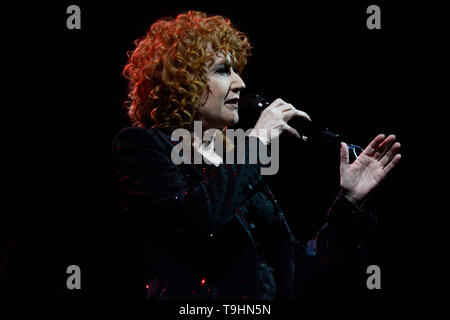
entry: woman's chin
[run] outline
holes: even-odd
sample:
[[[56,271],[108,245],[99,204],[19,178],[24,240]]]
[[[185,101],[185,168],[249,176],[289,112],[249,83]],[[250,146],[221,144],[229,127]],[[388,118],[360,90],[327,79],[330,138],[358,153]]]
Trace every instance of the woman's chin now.
[[[227,127],[235,125],[239,120],[239,116],[237,112],[227,112],[222,119],[223,119],[223,123],[226,124]]]
[[[239,116],[237,111],[234,115],[233,124],[231,125],[236,125],[239,121]]]

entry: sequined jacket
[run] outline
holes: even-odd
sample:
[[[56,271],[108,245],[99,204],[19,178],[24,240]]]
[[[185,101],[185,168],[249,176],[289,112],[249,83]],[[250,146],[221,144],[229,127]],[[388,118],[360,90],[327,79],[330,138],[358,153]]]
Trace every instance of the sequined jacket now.
[[[307,243],[299,242],[291,231],[281,208],[260,173],[261,164],[249,164],[247,151],[245,155],[245,165],[221,165],[212,173],[201,166],[190,164],[175,165],[170,158],[175,142],[171,141],[169,132],[157,129],[125,128],[115,138],[113,144],[113,163],[123,195],[128,219],[133,226],[137,245],[142,248],[142,268],[135,268],[142,271],[142,286],[146,299],[249,299],[292,299],[304,297],[329,295],[335,293],[340,296],[350,288],[360,290],[361,274],[364,264],[363,239],[376,222],[375,211],[363,211],[355,207],[340,194],[328,212],[327,222],[320,230],[315,238]],[[251,223],[251,215],[269,213],[270,224],[264,226],[264,232],[258,235],[258,223]]]

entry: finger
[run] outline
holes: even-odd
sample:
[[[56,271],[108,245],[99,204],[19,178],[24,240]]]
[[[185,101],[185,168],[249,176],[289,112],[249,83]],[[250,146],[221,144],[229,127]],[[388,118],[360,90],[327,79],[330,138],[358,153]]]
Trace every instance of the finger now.
[[[385,136],[384,134],[379,134],[373,139],[363,152],[366,155],[372,157],[378,148],[378,145],[384,140]]]
[[[283,130],[284,130],[288,132],[299,139],[303,141],[305,141],[305,139],[296,131],[298,130],[296,130],[287,124],[285,124],[282,126]]]
[[[283,110],[281,112],[283,113],[297,109],[292,105],[290,104],[282,104],[284,105],[280,105],[283,106]]]
[[[278,107],[282,114],[292,111],[295,111],[296,109],[293,105],[289,104],[285,104],[287,103],[283,104],[282,104],[279,106]]]
[[[288,111],[282,113],[283,118],[286,122],[295,117],[300,117],[310,121],[312,121],[309,115],[305,112],[294,108]]]
[[[384,155],[391,147],[394,144],[395,140],[395,135],[389,135],[378,147],[374,154],[374,158],[380,160]]]
[[[298,111],[297,114],[297,116],[303,117],[311,121],[311,118],[307,113],[296,108],[291,104],[287,103],[280,99],[278,100],[282,102],[282,103],[278,105],[276,105],[277,108],[284,107],[282,111],[282,113],[286,113],[294,111]],[[289,119],[293,117],[291,115],[291,117]]]
[[[342,142],[341,141],[341,146],[340,155],[341,165],[349,164],[349,151],[346,143]]]
[[[390,162],[391,162],[394,157],[398,152],[399,151],[401,146],[399,142],[395,142],[391,147],[383,156],[379,161],[382,166],[384,167]]]
[[[278,98],[272,102],[268,107],[268,108],[272,107],[270,108],[276,108],[278,107],[286,104],[287,103],[280,98]]]
[[[393,161],[390,162],[384,167],[383,172],[383,178],[394,168],[397,166],[400,161],[402,155],[398,154],[391,160]]]

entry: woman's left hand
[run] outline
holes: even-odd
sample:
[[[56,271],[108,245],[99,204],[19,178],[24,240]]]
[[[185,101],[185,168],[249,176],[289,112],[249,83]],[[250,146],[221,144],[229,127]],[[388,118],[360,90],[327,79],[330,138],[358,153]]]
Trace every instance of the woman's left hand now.
[[[341,150],[340,179],[340,184],[346,198],[354,204],[359,205],[363,202],[371,191],[375,189],[393,168],[399,163],[401,156],[398,152],[400,148],[400,143],[395,141],[395,135],[390,135],[385,139],[384,134],[379,134],[366,148],[353,163],[349,163],[349,153],[346,143],[341,143]]]

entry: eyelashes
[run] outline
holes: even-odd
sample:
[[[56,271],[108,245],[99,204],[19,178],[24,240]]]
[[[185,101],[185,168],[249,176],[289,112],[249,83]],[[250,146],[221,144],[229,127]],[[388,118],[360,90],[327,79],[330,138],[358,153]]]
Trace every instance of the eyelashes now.
[[[224,64],[226,63],[222,64],[216,69],[216,73],[220,74],[227,75],[231,74],[231,65],[229,64]]]

